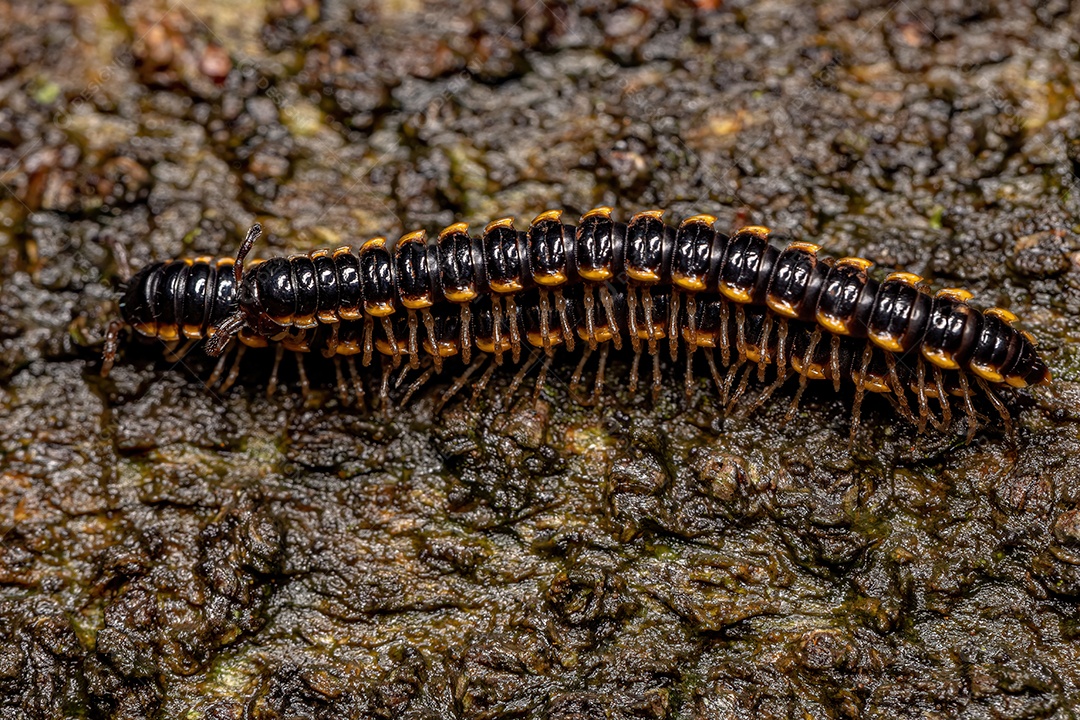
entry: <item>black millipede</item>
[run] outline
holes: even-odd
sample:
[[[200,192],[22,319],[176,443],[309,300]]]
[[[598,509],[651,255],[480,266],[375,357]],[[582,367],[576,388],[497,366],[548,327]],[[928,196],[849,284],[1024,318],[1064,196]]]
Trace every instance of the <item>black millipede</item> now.
[[[613,220],[609,207],[586,212],[577,228],[563,223],[559,211],[544,212],[524,231],[515,230],[510,217],[491,222],[480,236],[470,236],[462,222],[449,226],[430,243],[422,231],[407,234],[390,248],[382,237],[367,241],[356,253],[346,247],[262,261],[245,274],[243,260],[262,230],[253,226],[232,264],[224,260],[177,261],[148,268],[130,282],[122,308],[123,320],[140,332],[167,339],[211,336],[207,352],[219,356],[235,333],[245,345],[258,345],[321,328],[320,341],[332,356],[355,346],[367,365],[376,347],[396,365],[406,356],[414,369],[425,355],[439,369],[443,356],[459,354],[467,365],[474,347],[491,352],[497,364],[507,352],[518,362],[523,348],[538,348],[550,358],[560,343],[572,351],[576,336],[592,351],[602,344],[620,348],[625,334],[635,352],[635,369],[643,347],[655,358],[665,337],[673,359],[684,346],[688,357],[715,344],[725,366],[732,367],[732,357],[758,362],[762,379],[767,365],[777,365],[776,385],[794,371],[805,379],[852,380],[858,405],[864,391],[892,393],[902,414],[922,427],[927,422],[927,397],[940,396],[959,395],[966,404],[980,390],[1002,411],[992,385],[1022,386],[1050,381],[1050,375],[1029,334],[1014,327],[1015,315],[998,307],[979,312],[967,304],[970,292],[948,288],[931,295],[918,276],[898,271],[879,281],[867,274],[871,263],[863,259],[818,257],[819,246],[800,241],[776,248],[766,227],[746,227],[729,236],[713,230],[714,217],[700,214],[673,226],[663,223],[661,211],[641,212],[624,224]],[[472,316],[484,302],[492,337],[478,338]],[[456,314],[454,352],[444,351],[448,338],[435,326]],[[537,326],[523,326],[528,296]],[[914,382],[918,420],[905,399]],[[625,305],[625,329],[618,324],[617,300]],[[218,298],[231,294],[235,304],[211,301],[210,285]],[[115,352],[115,333],[106,353],[107,366]],[[711,326],[701,307],[717,314]],[[194,279],[209,274],[203,291]]]

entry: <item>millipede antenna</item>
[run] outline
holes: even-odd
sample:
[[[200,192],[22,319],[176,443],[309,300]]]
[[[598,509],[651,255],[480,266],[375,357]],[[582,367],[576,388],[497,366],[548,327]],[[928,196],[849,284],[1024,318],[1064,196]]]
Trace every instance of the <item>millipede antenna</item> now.
[[[209,337],[206,343],[205,352],[212,357],[216,357],[222,354],[230,341],[237,332],[243,327],[246,315],[241,310],[229,317],[214,329],[214,334]]]
[[[244,240],[238,250],[234,266],[234,278],[238,286],[241,282],[243,273],[243,264],[246,256],[262,233],[261,224],[255,223],[250,228]]]

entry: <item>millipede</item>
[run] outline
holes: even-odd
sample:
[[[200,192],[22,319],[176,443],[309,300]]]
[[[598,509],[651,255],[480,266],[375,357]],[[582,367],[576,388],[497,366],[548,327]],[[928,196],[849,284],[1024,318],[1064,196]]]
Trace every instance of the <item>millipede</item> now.
[[[448,226],[430,242],[423,231],[409,232],[391,246],[381,237],[361,244],[257,261],[245,271],[245,259],[262,232],[253,225],[233,259],[201,258],[160,263],[142,269],[128,284],[120,304],[123,324],[170,343],[207,338],[207,353],[218,357],[238,338],[241,347],[275,344],[282,349],[359,359],[367,367],[378,354],[396,368],[404,361],[424,379],[441,371],[444,358],[457,357],[473,372],[473,355],[499,366],[508,354],[517,365],[525,354],[545,357],[538,389],[557,351],[585,347],[574,374],[575,384],[592,352],[600,350],[599,387],[609,348],[634,350],[631,386],[636,386],[641,354],[653,357],[653,393],[659,391],[662,344],[673,358],[685,356],[688,392],[699,350],[727,404],[741,396],[754,372],[765,387],[756,405],[795,375],[799,380],[793,410],[809,380],[829,380],[838,392],[845,381],[854,386],[853,438],[865,392],[888,395],[900,415],[923,431],[928,422],[943,431],[952,422],[952,398],[960,398],[971,439],[978,424],[972,398],[985,396],[1011,430],[1011,417],[994,389],[1047,383],[1052,377],[1030,334],[1016,327],[1017,317],[1004,308],[974,309],[968,291],[949,287],[932,294],[919,275],[894,271],[880,280],[871,277],[868,259],[820,257],[820,246],[798,240],[779,247],[767,227],[749,226],[728,235],[714,230],[715,217],[695,214],[675,226],[664,223],[660,209],[636,213],[626,224],[613,219],[611,207],[585,212],[577,226],[563,223],[561,211],[542,212],[525,230],[515,229],[512,217],[495,220],[474,236],[463,222]],[[118,323],[109,329],[103,372],[115,356]],[[930,411],[931,398],[940,406],[937,415]]]

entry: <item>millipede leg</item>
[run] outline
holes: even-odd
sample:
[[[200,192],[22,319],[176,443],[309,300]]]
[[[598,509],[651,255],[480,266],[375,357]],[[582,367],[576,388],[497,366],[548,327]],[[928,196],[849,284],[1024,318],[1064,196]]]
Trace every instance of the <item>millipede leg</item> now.
[[[729,405],[730,394],[735,380],[744,363],[740,361],[735,363],[730,366],[725,376],[721,396],[722,403],[726,409]]]
[[[802,396],[805,391],[807,384],[807,379],[806,375],[800,373],[799,383],[798,388],[794,397],[785,416],[784,421],[789,422],[794,418],[800,401]]]
[[[381,362],[381,378],[379,396],[380,408],[384,417],[388,417],[390,409],[389,392],[389,381],[393,366],[383,358]]]
[[[393,367],[397,368],[401,361],[401,353],[399,344],[397,340],[391,319],[389,315],[382,317],[382,326],[391,350]]]
[[[640,338],[638,334],[637,315],[636,316],[637,302],[637,286],[628,283],[626,291],[627,306],[628,310],[627,319],[629,333],[631,341],[631,345],[636,354],[640,355]]]
[[[721,358],[723,366],[730,366],[731,362],[730,349],[729,320],[729,309],[727,300],[720,301],[720,331],[719,336],[721,352]]]
[[[471,359],[472,343],[470,334],[471,320],[471,309],[468,303],[462,303],[460,306],[460,350],[463,362],[469,364]]]
[[[576,397],[580,397],[580,382],[583,375],[585,365],[592,353],[592,348],[585,348],[585,349],[571,377],[570,390],[571,394]],[[583,402],[580,404],[587,404]]]
[[[276,391],[278,382],[278,373],[280,365],[284,352],[284,346],[280,344],[275,347],[275,356],[273,365],[267,388],[267,396],[270,397],[274,395]]]
[[[327,342],[326,347],[322,350],[323,356],[328,358],[337,356],[337,348],[340,346],[339,335],[340,322],[334,322],[331,327],[331,335]]]
[[[333,363],[335,370],[336,388],[339,400],[343,406],[347,405],[349,400],[348,389],[345,380],[341,365],[340,356],[335,355],[333,358]]]
[[[899,380],[896,370],[896,361],[893,353],[885,352],[884,355],[888,371],[888,380],[898,401],[898,410],[907,420],[913,424],[918,424],[911,409],[906,396],[906,392]]]
[[[696,330],[696,297],[694,293],[687,293],[686,312],[688,329],[685,336],[687,346],[684,385],[687,398],[691,398],[693,390],[693,366],[695,354],[699,346]],[[672,328],[673,333],[679,332],[679,328]]]
[[[933,373],[938,402],[941,409],[942,417],[939,425],[935,420],[935,428],[942,432],[946,432],[951,423],[951,404],[944,388],[943,376],[940,368],[935,365],[932,369]]]
[[[399,407],[405,407],[408,402],[415,393],[429,381],[436,371],[434,367],[429,367],[411,383],[400,402]]]
[[[672,287],[671,294],[668,335],[669,337],[669,351],[672,362],[677,359],[679,343],[679,335],[678,320],[680,300],[680,292],[676,289]]]
[[[407,314],[409,335],[408,341],[409,367],[415,370],[419,365],[418,332],[418,321],[415,310],[410,309]]]
[[[976,377],[976,382],[986,395],[999,414],[1005,424],[1006,432],[1011,441],[1015,443],[1016,437],[1011,415],[1006,407],[994,391],[991,386],[980,377]]]
[[[540,315],[540,325],[541,341],[544,352],[550,358],[555,354],[551,340],[549,311],[550,313],[549,291],[545,288],[539,289]]]
[[[224,393],[230,389],[240,376],[240,360],[247,351],[247,345],[241,345],[237,350],[237,356],[232,358],[232,367],[229,368],[229,374],[225,378],[225,382],[222,382],[218,392]]]
[[[629,381],[629,391],[631,395],[636,394],[639,378],[639,367],[642,354],[641,349],[640,342],[635,342],[634,357],[632,363]]]
[[[556,302],[556,308],[560,318],[561,327],[567,350],[573,352],[575,344],[574,332],[570,325],[567,315],[567,311],[566,301],[560,288],[554,291]]]
[[[231,339],[230,342],[225,348],[215,365],[215,367],[210,376],[206,382],[206,386],[211,389],[220,379],[224,371],[225,365],[229,356],[229,351],[231,347]]]
[[[745,370],[742,374],[737,387],[736,388],[725,408],[725,412],[730,414],[745,391],[748,385],[750,378],[753,373],[752,366],[745,366]],[[744,367],[742,363],[736,367]]]
[[[785,422],[790,421],[795,415],[799,403],[808,383],[808,378],[807,374],[813,359],[816,348],[821,336],[820,328],[815,327],[806,351],[802,359],[803,370],[800,374],[799,385],[788,411],[785,416]]]
[[[963,370],[958,370],[958,377],[965,409],[968,426],[966,438],[966,443],[971,443],[974,438],[978,425],[977,414],[971,401],[971,392],[966,375]]]
[[[863,396],[862,388],[861,387],[856,390],[855,398],[853,403],[849,437],[849,450],[854,449],[858,428],[860,424],[861,407]]]
[[[644,318],[648,342],[649,354],[655,357],[657,352],[656,341],[655,327],[653,319],[653,301],[650,290],[647,286],[641,288],[642,302]]]
[[[687,319],[688,333],[690,340],[688,340],[692,347],[697,347],[696,318],[696,293],[687,293]]]
[[[511,399],[523,382],[528,372],[532,367],[538,357],[538,353],[534,351],[530,355],[521,366],[513,378],[506,394]]]
[[[772,321],[772,313],[766,313],[764,318],[762,332],[758,345],[759,356],[757,377],[759,382],[764,382],[769,358],[768,356],[769,340],[771,331]]]
[[[103,361],[100,373],[100,377],[107,377],[113,367],[118,350],[119,334],[123,324],[121,320],[114,320],[108,325],[105,336],[103,355]]]
[[[921,356],[917,359],[916,382],[916,391],[918,407],[918,434],[925,432],[927,421],[930,415],[926,393],[925,379],[925,364]]]
[[[587,284],[583,293],[583,305],[585,313],[586,331],[590,350],[595,350],[597,346],[597,341],[595,335],[594,301],[592,284]]]
[[[693,361],[695,352],[697,348],[696,344],[690,343],[687,348],[686,355],[684,383],[684,387],[685,393],[688,399],[693,395]]]
[[[370,316],[364,315],[364,331],[362,365],[367,368],[371,362],[373,347],[373,323]]]
[[[549,370],[552,363],[552,356],[545,356],[540,369],[535,386],[533,396],[533,401],[536,402],[539,398],[545,386]]]
[[[786,346],[786,342],[788,334],[788,326],[786,318],[780,318],[778,322],[778,335],[776,357],[776,363],[778,368],[787,368]]]
[[[596,373],[593,391],[593,403],[598,403],[603,389],[605,378],[606,366],[610,345],[606,343],[601,347],[597,373]]]
[[[307,399],[310,394],[310,384],[307,376],[303,354],[299,353],[294,353],[296,360],[298,373],[301,389],[301,394],[302,398]]]
[[[219,392],[224,393],[234,385],[239,376],[241,360],[247,349],[246,345],[240,344],[231,367],[224,381],[219,388]]]
[[[606,286],[600,286],[599,293],[601,304],[603,305],[607,319],[607,327],[611,335],[611,341],[616,350],[621,350],[622,344],[621,331],[616,320],[614,305],[610,292]]]
[[[395,390],[401,387],[409,373],[412,369],[409,364],[405,363],[401,368],[396,379],[393,383],[393,387]]]
[[[865,379],[868,373],[873,357],[874,349],[872,344],[867,341],[864,345],[864,350],[861,359],[856,383],[858,387],[864,387],[865,383]]]
[[[484,364],[487,358],[486,354],[480,352],[476,357],[455,380],[451,387],[444,392],[434,411],[439,412],[451,398],[459,392],[465,385],[478,368]]]
[[[168,362],[175,362],[177,359],[173,353],[179,345],[179,341],[173,340],[164,343],[163,355],[165,360]]]
[[[502,323],[503,318],[501,297],[497,296],[492,298],[492,326],[494,349],[494,365],[502,365],[503,348]]]
[[[769,385],[765,388],[747,413],[748,415],[753,413],[763,406],[772,394],[784,384],[789,379],[792,372],[790,368],[784,367],[780,367],[776,379]]]
[[[868,372],[873,355],[873,347],[868,341],[864,347],[859,370],[855,377],[855,390],[849,444],[853,448],[855,442],[857,430],[861,420],[861,407],[865,391],[865,378]]]
[[[421,312],[428,339],[431,346],[433,359],[436,373],[442,373],[443,358],[439,351],[436,335],[434,320],[433,316],[428,308],[423,308]]]
[[[348,370],[351,382],[357,401],[357,408],[362,412],[366,412],[365,391],[362,379],[356,367],[354,358],[351,356],[346,359],[346,366]]]
[[[652,399],[654,403],[658,401],[662,389],[661,382],[661,369],[660,365],[661,361],[659,352],[655,352],[651,354],[652,362],[652,380],[651,391]]]
[[[739,363],[745,362],[746,358],[745,321],[745,312],[744,308],[741,304],[737,304],[735,313],[736,325],[736,349],[739,356]]]
[[[722,393],[724,385],[723,381],[719,374],[717,366],[715,362],[715,351],[710,348],[704,352],[711,375],[716,387],[718,393]]]
[[[518,316],[515,298],[511,295],[505,298],[505,301],[510,334],[512,357],[514,363],[520,362],[521,352],[521,341],[518,323]]]
[[[472,395],[469,402],[474,406],[478,403],[492,376],[498,365],[494,362],[488,365],[483,374],[474,386]]]
[[[834,392],[839,392],[841,387],[840,356],[840,336],[832,334],[830,346],[830,373],[832,376]]]

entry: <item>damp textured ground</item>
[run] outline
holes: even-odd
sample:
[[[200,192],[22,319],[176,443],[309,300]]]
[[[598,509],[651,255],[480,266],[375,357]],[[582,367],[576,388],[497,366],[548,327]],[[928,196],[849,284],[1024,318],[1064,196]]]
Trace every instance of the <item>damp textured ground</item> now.
[[[146,0],[128,3],[11,1],[0,11],[0,718],[1060,718],[1074,718],[1080,699],[1080,353],[1080,100],[1080,8],[1065,2],[771,2],[514,3]],[[248,379],[224,396],[205,389],[206,362],[166,363],[153,345],[128,349],[107,381],[95,376],[102,329],[115,312],[115,243],[137,264],[179,256],[228,254],[256,218],[270,231],[264,255],[511,215],[527,220],[548,207],[579,213],[604,203],[620,214],[661,206],[677,218],[712,212],[722,228],[759,224],[976,293],[978,303],[1012,308],[1037,338],[1056,375],[1055,384],[1011,396],[1019,434],[1014,446],[993,427],[967,446],[953,438],[916,437],[884,403],[870,404],[857,448],[847,450],[849,398],[823,388],[807,395],[794,422],[781,423],[790,391],[748,418],[725,418],[705,386],[688,402],[673,374],[658,402],[616,389],[595,409],[568,400],[563,368],[539,402],[505,401],[507,375],[473,405],[458,400],[436,414],[431,393],[387,417],[342,408],[325,383],[305,402],[293,388],[267,399],[257,361]]]

